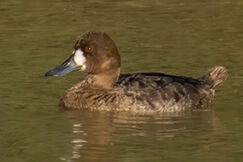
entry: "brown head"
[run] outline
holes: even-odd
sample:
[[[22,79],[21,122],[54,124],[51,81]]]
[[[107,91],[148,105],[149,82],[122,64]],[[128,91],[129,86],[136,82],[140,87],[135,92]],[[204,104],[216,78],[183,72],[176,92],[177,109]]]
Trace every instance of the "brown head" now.
[[[87,72],[92,79],[92,84],[99,87],[103,88],[108,89],[112,88],[114,84],[117,80],[119,76],[120,72],[120,56],[117,48],[115,44],[111,38],[105,33],[101,32],[89,32],[84,34],[81,38],[77,40],[74,46],[74,50],[71,56],[59,66],[50,71],[45,74],[45,76],[61,76],[75,70],[81,70]]]

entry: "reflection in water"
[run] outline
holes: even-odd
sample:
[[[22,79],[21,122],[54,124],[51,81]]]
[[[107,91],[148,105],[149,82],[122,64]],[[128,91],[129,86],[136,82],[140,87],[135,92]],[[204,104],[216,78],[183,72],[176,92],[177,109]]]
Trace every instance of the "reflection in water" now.
[[[87,134],[85,133],[83,133],[85,132],[81,130],[82,124],[78,123],[80,124],[73,124],[73,131],[71,131],[75,134],[78,134],[76,135],[77,137],[77,138],[72,140],[73,147],[72,148],[72,158],[74,159],[78,159],[80,157],[79,152],[79,151],[83,145],[83,143],[84,143],[88,142],[82,139],[78,137],[80,136],[85,135]]]
[[[183,136],[189,136],[192,134],[198,133],[204,129],[207,133],[212,130],[216,120],[213,111],[200,111],[181,114],[161,116],[140,115],[130,114],[126,112],[122,113],[106,112],[97,112],[82,111],[78,112],[66,112],[68,118],[73,126],[73,138],[71,142],[72,144],[72,154],[70,160],[78,161],[78,159],[83,159],[79,161],[112,161],[119,157],[124,160],[129,159],[133,159],[135,155],[131,152],[137,152],[141,151],[141,153],[147,154],[147,149],[151,149],[155,152],[160,152],[161,147],[157,147],[156,144],[160,143],[161,146],[166,145],[166,141],[175,140]],[[155,158],[161,158],[161,155],[155,155]],[[147,146],[147,148],[140,147],[143,145]],[[66,158],[62,158],[62,160],[68,161]]]
[[[82,129],[82,124],[80,123],[75,123],[74,125],[73,123],[72,129],[73,129],[72,131],[73,135],[74,133],[73,138],[71,142],[72,145],[71,158],[66,158],[62,157],[58,158],[63,161],[71,162],[74,159],[79,159],[80,157],[80,151],[82,148],[85,142],[86,144],[87,142],[87,141],[82,139],[82,137],[87,135],[87,133],[85,133]]]

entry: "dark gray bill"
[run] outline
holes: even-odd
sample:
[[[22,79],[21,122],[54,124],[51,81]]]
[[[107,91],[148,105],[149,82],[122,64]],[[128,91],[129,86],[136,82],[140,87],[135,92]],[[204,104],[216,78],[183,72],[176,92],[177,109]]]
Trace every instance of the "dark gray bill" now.
[[[79,70],[80,68],[81,67],[77,65],[74,60],[74,55],[71,55],[69,58],[60,65],[49,71],[45,74],[46,78],[48,76],[62,76],[71,72],[75,70]]]

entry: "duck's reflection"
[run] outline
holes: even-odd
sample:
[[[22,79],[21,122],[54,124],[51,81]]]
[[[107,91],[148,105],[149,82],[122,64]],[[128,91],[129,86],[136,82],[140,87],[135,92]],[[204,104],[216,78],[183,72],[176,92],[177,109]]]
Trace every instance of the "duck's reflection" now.
[[[142,147],[154,148],[158,142],[162,142],[172,138],[180,137],[190,133],[205,130],[210,131],[214,124],[215,124],[216,118],[213,111],[202,111],[179,114],[168,114],[164,116],[138,115],[126,113],[99,112],[81,111],[79,112],[74,111],[70,112],[66,112],[68,117],[69,118],[73,128],[72,133],[73,133],[72,146],[72,154],[70,160],[62,159],[68,161],[113,161],[119,158],[121,158],[125,160],[132,156],[142,149],[146,149]]]

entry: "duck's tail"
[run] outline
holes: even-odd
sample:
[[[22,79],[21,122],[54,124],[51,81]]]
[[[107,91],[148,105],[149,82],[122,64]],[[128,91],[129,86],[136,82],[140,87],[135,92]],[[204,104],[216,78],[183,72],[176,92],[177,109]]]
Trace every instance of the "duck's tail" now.
[[[217,86],[221,85],[227,78],[227,71],[225,67],[221,66],[216,66],[210,69],[209,70],[205,75],[198,79],[201,81],[202,81],[202,86],[204,86],[206,88],[213,89],[215,90]]]

